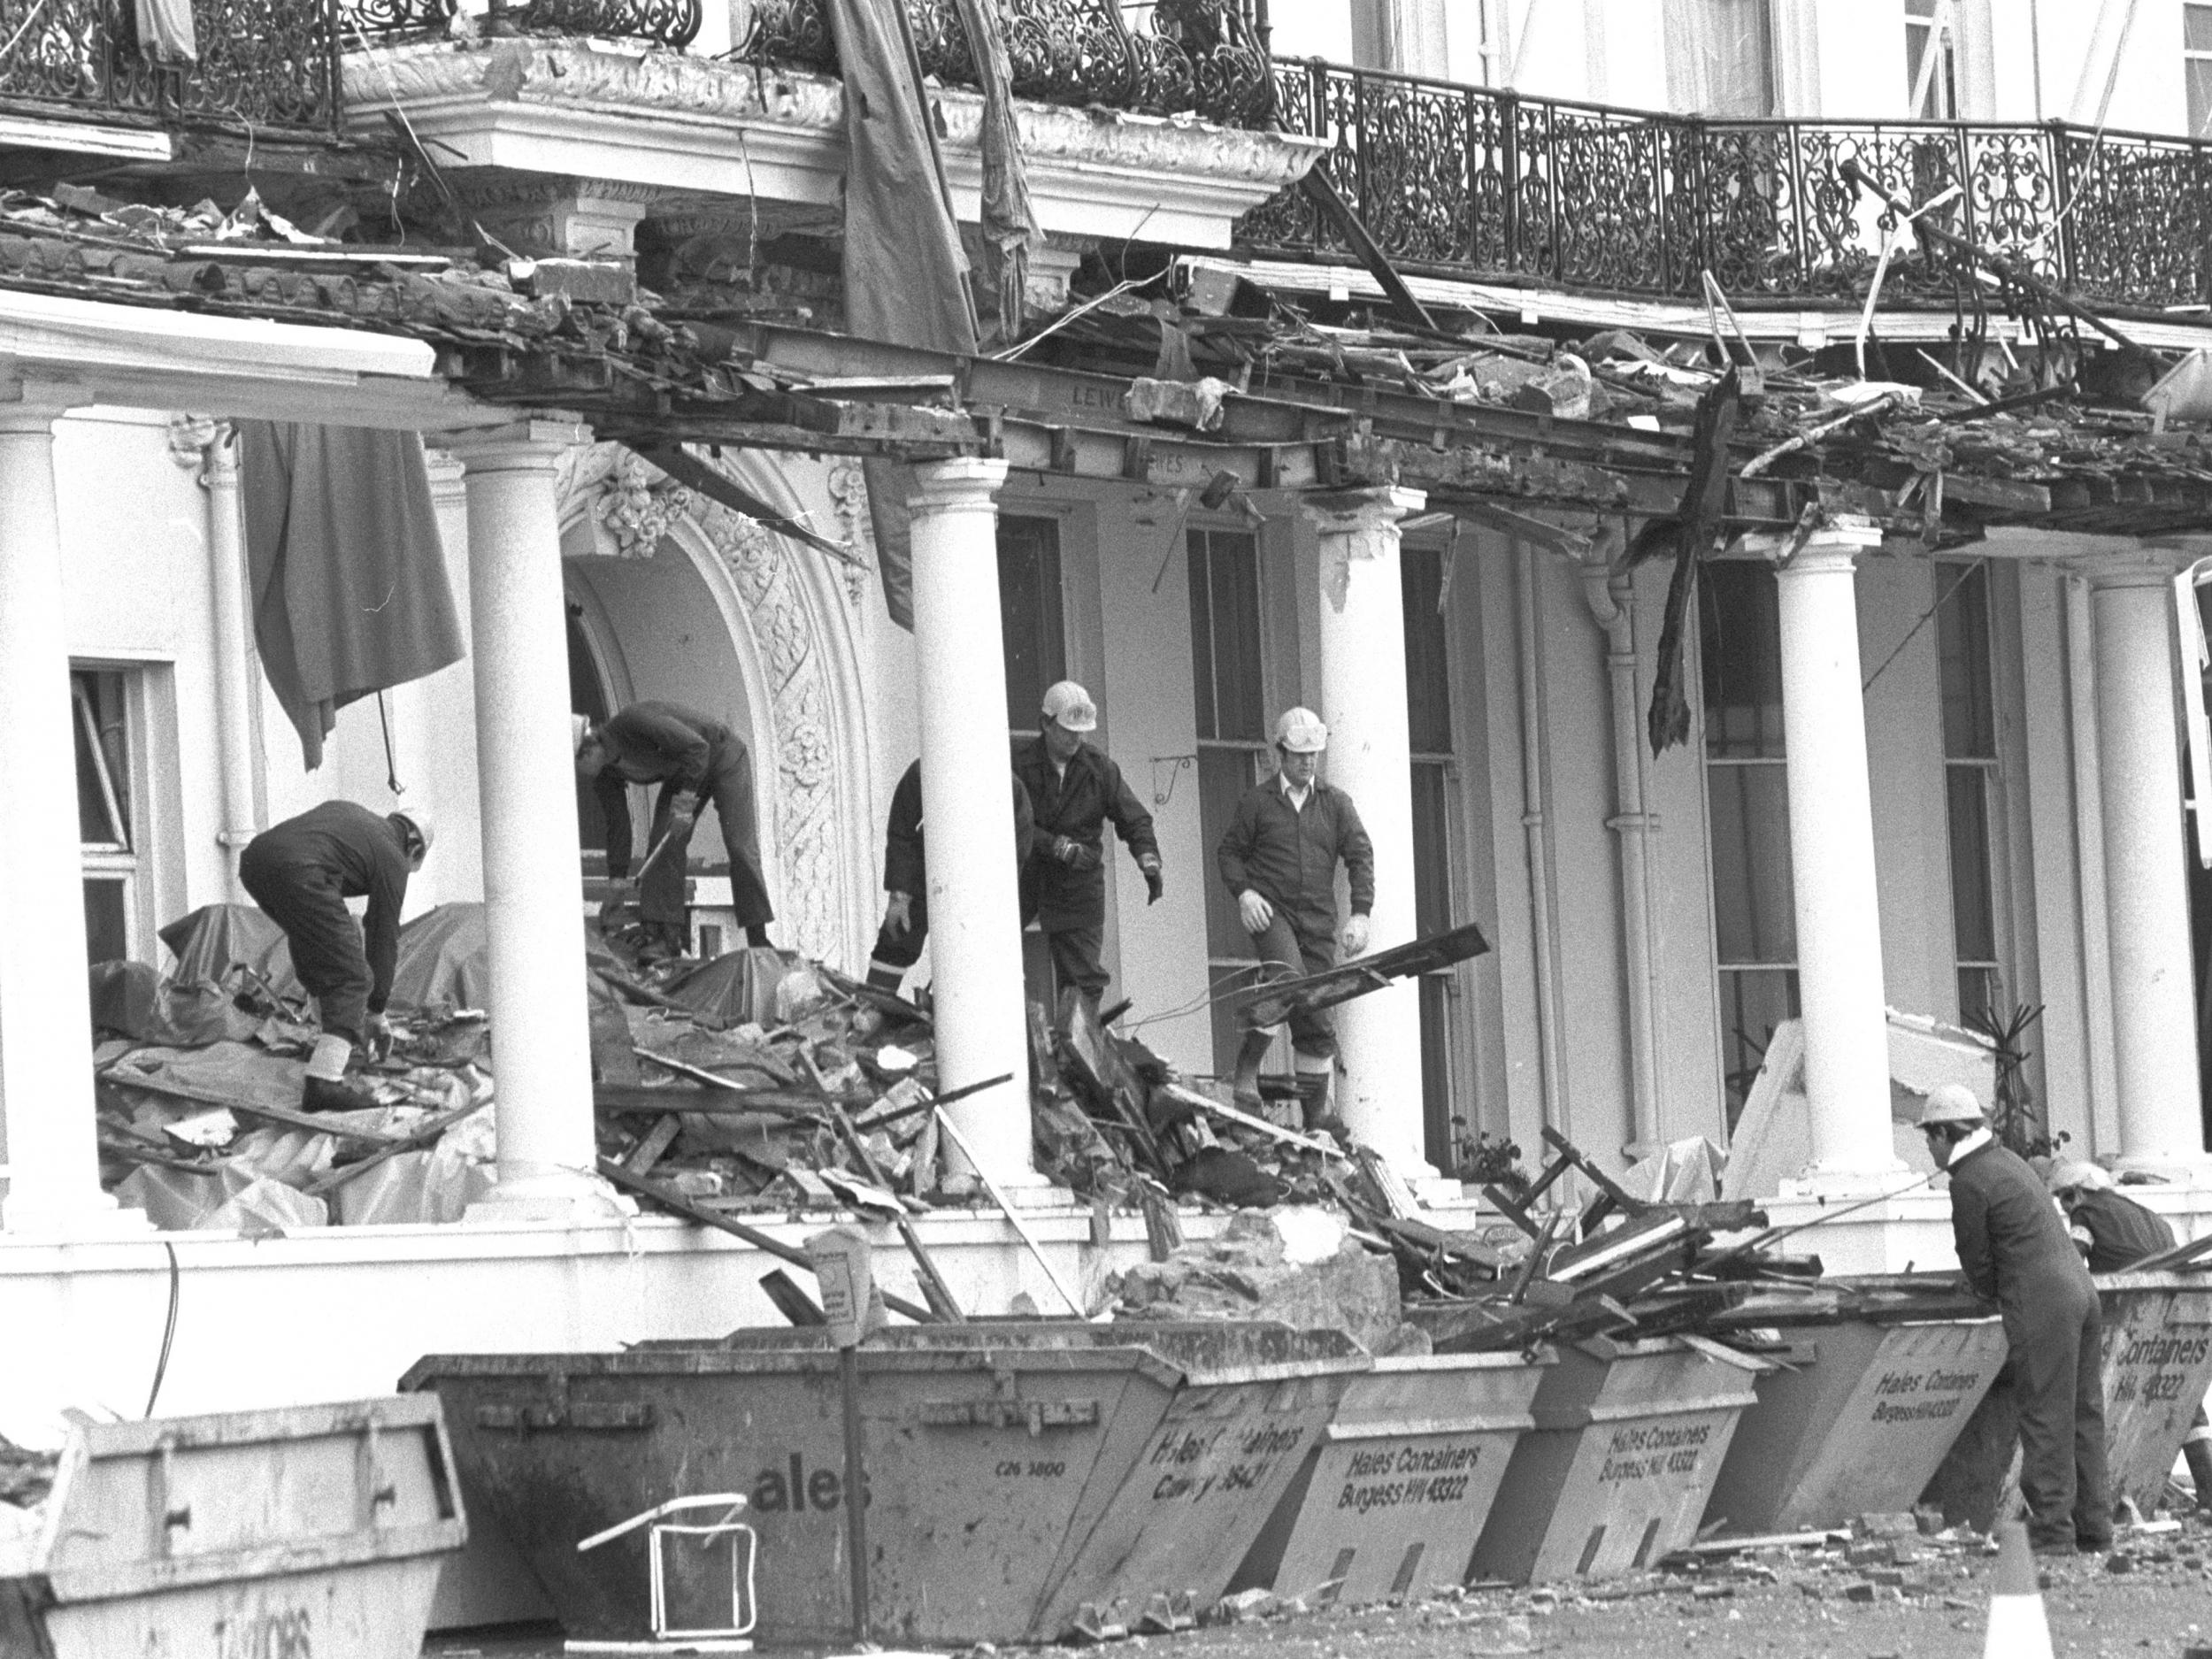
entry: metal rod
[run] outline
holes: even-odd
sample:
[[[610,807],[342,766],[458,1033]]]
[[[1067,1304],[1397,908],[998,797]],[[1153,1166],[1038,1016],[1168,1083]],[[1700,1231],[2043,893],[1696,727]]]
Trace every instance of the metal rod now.
[[[870,1591],[864,1514],[866,1506],[863,1432],[859,1405],[859,1377],[856,1348],[848,1346],[841,1350],[840,1371],[843,1420],[845,1494],[854,1640],[864,1647],[871,1641]]]

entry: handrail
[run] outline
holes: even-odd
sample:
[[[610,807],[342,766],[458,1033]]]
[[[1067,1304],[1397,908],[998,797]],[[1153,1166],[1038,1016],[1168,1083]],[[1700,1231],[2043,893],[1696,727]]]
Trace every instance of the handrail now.
[[[1705,269],[1741,304],[1840,300],[1859,294],[1896,216],[1850,184],[1841,168],[1849,159],[1917,205],[1960,187],[1929,222],[2001,253],[2089,304],[2146,311],[2203,305],[2212,294],[2212,143],[2049,123],[1707,118],[1548,98],[1311,60],[1276,60],[1276,118],[1283,129],[1331,141],[1320,165],[1390,258],[1409,271],[1671,298],[1695,297]],[[1286,192],[1241,220],[1237,242],[1247,250],[1349,259],[1340,234],[1296,193]],[[1916,248],[1904,231],[1906,255],[1885,282],[1885,303],[1979,306],[1987,296],[1958,257]]]

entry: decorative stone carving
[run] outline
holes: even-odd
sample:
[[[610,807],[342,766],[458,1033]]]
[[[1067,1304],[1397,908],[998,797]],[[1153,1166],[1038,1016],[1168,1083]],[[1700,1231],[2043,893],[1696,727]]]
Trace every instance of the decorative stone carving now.
[[[618,557],[651,557],[662,539],[690,506],[694,494],[626,449],[623,449],[590,505],[594,521],[605,534]]]
[[[826,483],[845,541],[861,563],[844,566],[845,587],[849,602],[857,606],[864,596],[871,577],[877,570],[872,518],[864,468],[856,458],[848,457],[837,458],[829,468]]]
[[[167,440],[172,461],[182,470],[196,470],[202,465],[207,448],[215,442],[221,429],[220,424],[207,415],[173,411],[168,419]]]

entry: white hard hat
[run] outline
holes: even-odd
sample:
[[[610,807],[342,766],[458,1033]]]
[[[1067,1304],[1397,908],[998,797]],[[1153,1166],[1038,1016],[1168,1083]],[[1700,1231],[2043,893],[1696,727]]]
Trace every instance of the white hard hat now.
[[[426,806],[407,805],[396,809],[389,814],[390,818],[405,821],[413,830],[426,855],[435,840],[434,818]]]
[[[1071,680],[1062,680],[1050,687],[1043,695],[1041,712],[1044,718],[1056,722],[1067,731],[1087,733],[1096,729],[1097,713],[1093,699],[1084,687]]]
[[[1328,739],[1328,729],[1315,712],[1303,707],[1292,707],[1281,715],[1275,726],[1274,741],[1277,745],[1292,753],[1306,754],[1319,753],[1325,749]]]
[[[2055,1161],[2047,1173],[2046,1182],[2047,1190],[2055,1194],[2078,1188],[2093,1190],[2108,1190],[2114,1187],[2115,1182],[2109,1173],[2101,1166],[2086,1160],[2062,1158]]]
[[[580,713],[571,713],[572,753],[580,754],[591,733],[592,724],[588,717]]]
[[[1984,1109],[1971,1089],[1962,1084],[1947,1083],[1939,1085],[1929,1093],[1919,1117],[1919,1126],[1924,1128],[1938,1125],[1955,1123],[1983,1123]]]

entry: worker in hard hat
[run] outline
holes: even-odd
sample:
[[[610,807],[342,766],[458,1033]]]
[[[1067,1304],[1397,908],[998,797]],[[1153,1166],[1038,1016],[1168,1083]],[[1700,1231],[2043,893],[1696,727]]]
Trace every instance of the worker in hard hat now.
[[[410,876],[420,868],[436,834],[427,809],[407,805],[383,815],[349,801],[326,802],[257,834],[240,856],[240,877],[250,895],[286,934],[295,974],[316,1002],[320,1033],[308,1064],[301,1106],[307,1112],[375,1107],[374,1098],[344,1080],[356,1051],[388,1046],[391,1030],[384,1016],[396,961],[400,920]],[[366,897],[365,917],[357,925],[344,901]]]
[[[895,994],[919,956],[929,933],[920,761],[910,764],[894,791],[887,825],[883,880],[887,896],[886,908],[866,974],[867,984]],[[1018,777],[1011,779],[1017,880],[1030,855],[1035,836],[1034,815],[1025,787]]]
[[[2027,1504],[2030,1545],[2042,1554],[2108,1550],[2112,1541],[2101,1374],[2101,1314],[2094,1284],[2043,1183],[2024,1160],[1996,1141],[1971,1089],[1947,1083],[1931,1091],[1919,1119],[1932,1158],[1949,1175],[1955,1245],[1967,1283],[1979,1297],[1998,1303],[2010,1348],[2004,1372],[2017,1402],[2022,1462],[2019,1488]]]
[[[764,879],[758,845],[753,774],[748,746],[724,723],[674,703],[644,700],[595,724],[580,714],[571,716],[577,772],[592,781],[605,824],[607,875],[619,886],[629,882],[634,847],[627,790],[632,784],[659,784],[652,811],[646,858],[635,888],[650,956],[681,954],[687,937],[686,904],[688,846],[699,813],[710,803],[718,813],[729,864],[733,910],[750,945],[766,946],[774,913]]]
[[[2092,1274],[2121,1271],[2175,1248],[2177,1241],[2170,1225],[2156,1213],[2119,1191],[2111,1175],[2101,1166],[2082,1159],[2055,1159],[2046,1177],[2046,1185],[2064,1211],[2074,1240]],[[2195,1488],[2199,1512],[2212,1512],[2212,1423],[2200,1403],[2181,1448]]]
[[[1047,938],[1058,986],[1076,987],[1095,1007],[1109,980],[1103,964],[1105,826],[1110,819],[1142,873],[1151,903],[1164,893],[1162,864],[1151,816],[1129,787],[1118,764],[1085,738],[1098,726],[1098,712],[1089,692],[1071,680],[1051,685],[1042,698],[1038,736],[1017,738],[1012,743],[1012,770],[1030,797],[1037,835],[1019,887],[1021,922],[1035,921]]]
[[[1340,936],[1345,952],[1355,956],[1366,951],[1374,894],[1373,848],[1349,795],[1317,778],[1328,730],[1313,710],[1295,706],[1281,715],[1274,729],[1277,774],[1246,792],[1217,849],[1217,866],[1261,959],[1263,978],[1286,978],[1322,972],[1335,964],[1337,946],[1336,869],[1341,862],[1348,876],[1349,914]],[[1308,1127],[1341,1133],[1342,1126],[1328,1105],[1337,1049],[1333,1018],[1327,1010],[1300,1010],[1288,1020],[1302,1109]],[[1249,1030],[1244,1035],[1234,1079],[1235,1097],[1250,1110],[1259,1105],[1258,1074],[1279,1027]]]

